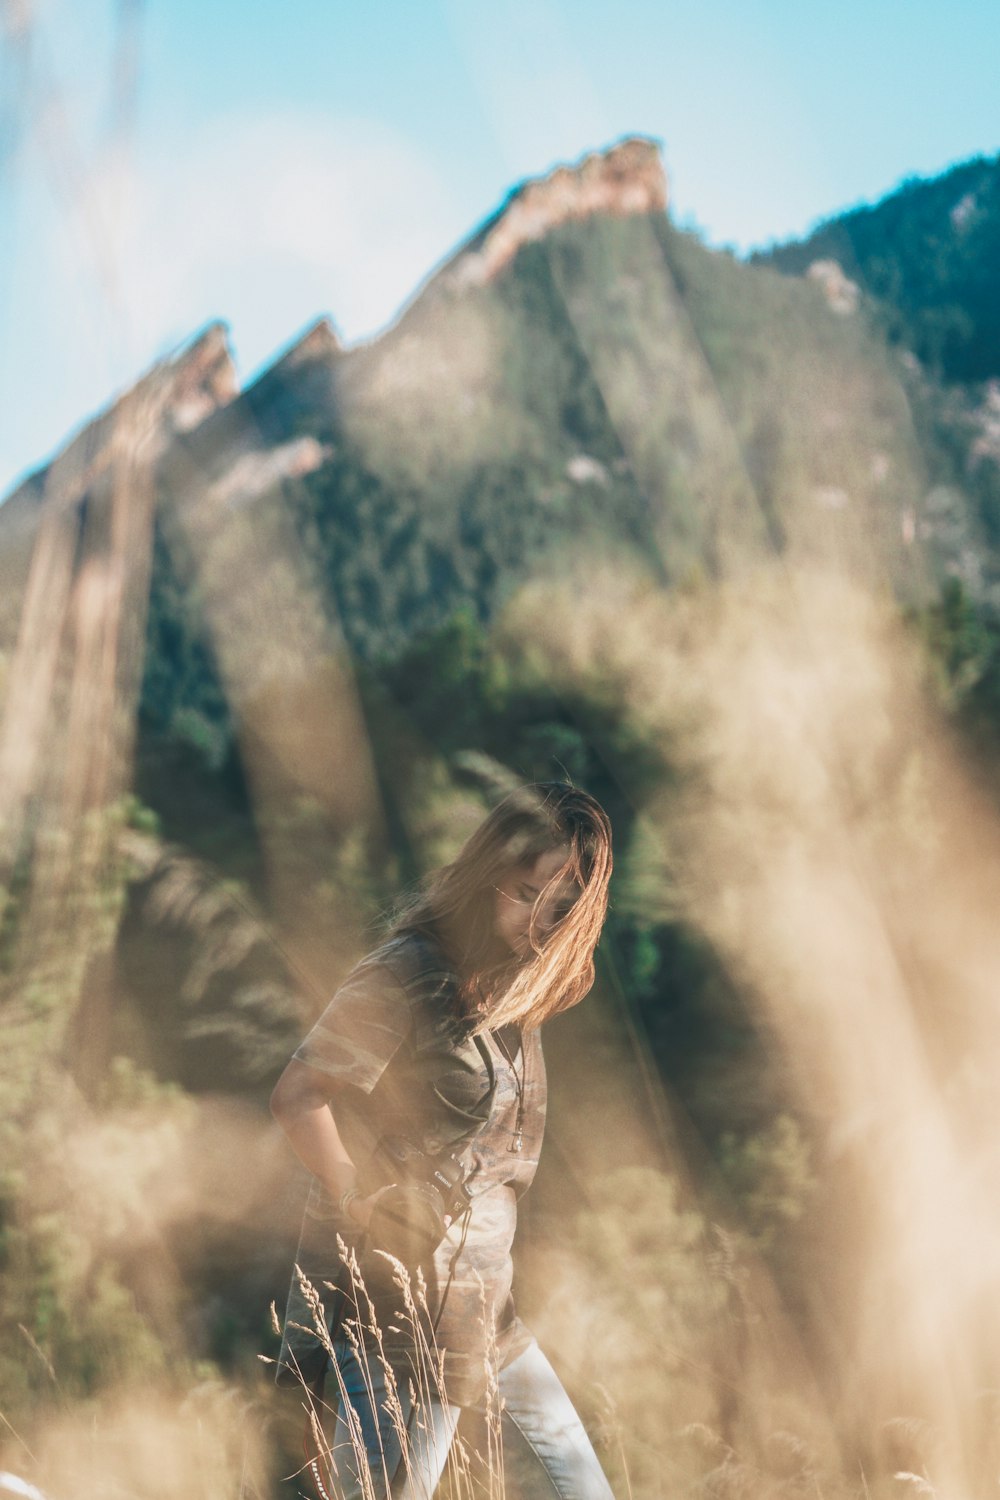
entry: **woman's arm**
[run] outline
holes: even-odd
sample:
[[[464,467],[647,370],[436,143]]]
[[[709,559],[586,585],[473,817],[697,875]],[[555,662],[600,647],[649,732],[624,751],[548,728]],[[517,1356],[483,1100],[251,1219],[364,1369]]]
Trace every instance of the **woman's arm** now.
[[[270,1105],[272,1114],[286,1134],[295,1153],[335,1202],[356,1185],[357,1170],[345,1147],[330,1106],[330,1080],[324,1073],[293,1057],[284,1070],[271,1095]],[[351,1199],[346,1212],[363,1228],[367,1227],[375,1201],[384,1189],[368,1197]]]

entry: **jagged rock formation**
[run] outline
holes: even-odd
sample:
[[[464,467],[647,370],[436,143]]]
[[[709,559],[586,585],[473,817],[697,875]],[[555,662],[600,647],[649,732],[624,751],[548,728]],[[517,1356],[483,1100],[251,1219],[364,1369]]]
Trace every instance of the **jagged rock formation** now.
[[[860,298],[860,288],[844,274],[842,267],[835,260],[816,260],[807,268],[807,277],[819,285],[832,311],[842,315],[850,315],[857,311]]]
[[[846,559],[911,591],[924,575],[927,548],[941,543],[944,570],[955,547],[922,502],[932,489],[901,370],[862,311],[855,283],[830,258],[802,265],[841,317],[831,319],[805,282],[714,255],[668,225],[668,184],[656,143],[636,136],[525,184],[449,259],[379,339],[345,350],[327,318],[318,321],[240,392],[221,326],[208,329],[184,354],[146,377],[161,392],[155,442],[157,530],[147,703],[170,723],[181,707],[166,656],[178,652],[177,602],[209,555],[219,556],[217,587],[199,595],[221,600],[236,566],[285,601],[280,612],[317,660],[324,654],[327,625],[363,655],[393,650],[463,605],[490,618],[528,572],[592,552],[674,582],[735,570],[775,549],[797,557]],[[0,570],[7,578],[0,642],[12,643],[35,525],[57,489],[82,499],[116,422],[116,405],[0,508]],[[215,659],[252,657],[264,676],[283,647],[280,632],[263,651],[235,621]],[[226,527],[243,516],[239,548]],[[302,600],[318,602],[307,624]]]
[[[12,866],[19,847],[26,808],[33,797],[43,801],[49,817],[66,832],[128,785],[135,709],[141,676],[155,514],[155,468],[176,439],[233,399],[238,384],[223,325],[214,324],[176,358],[163,361],[78,434],[56,458],[18,490],[0,510],[0,585],[3,591],[0,645],[11,647],[0,719],[0,875]],[[62,726],[75,753],[63,764],[53,752]]]
[[[60,452],[10,493],[0,508],[0,641],[9,637],[12,611],[18,612],[26,553],[32,545],[40,508],[59,509],[80,505],[95,486],[105,481],[114,463],[115,446],[126,423],[141,442],[147,460],[157,461],[176,435],[194,430],[213,412],[230,403],[239,393],[239,384],[225,323],[212,323],[177,354],[157,363],[130,389],[82,427]]]
[[[560,165],[543,177],[529,181],[517,188],[470,248],[453,267],[461,283],[478,284],[491,280],[512,260],[522,246],[537,241],[561,225],[597,216],[619,217],[666,212],[669,189],[658,144],[646,138],[633,136],[605,151],[588,154],[574,165]]]
[[[342,348],[330,317],[323,315],[270,366],[270,372],[287,374],[313,361],[331,358],[340,352]]]
[[[218,323],[210,326],[185,352],[165,365],[168,381],[164,411],[175,432],[187,432],[197,426],[212,412],[227,404],[238,394],[239,384],[224,324]]]

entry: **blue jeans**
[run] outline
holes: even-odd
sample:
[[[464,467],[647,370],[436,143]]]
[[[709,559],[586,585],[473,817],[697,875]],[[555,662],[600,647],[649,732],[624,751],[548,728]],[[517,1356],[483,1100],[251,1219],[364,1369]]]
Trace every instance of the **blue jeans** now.
[[[430,1500],[444,1471],[462,1418],[462,1441],[451,1458],[467,1475],[460,1491],[511,1500],[615,1500],[582,1423],[554,1370],[535,1341],[528,1348],[498,1375],[500,1404],[491,1421],[485,1408],[468,1410],[434,1400],[415,1405],[407,1379],[399,1379],[395,1414],[391,1393],[387,1403],[386,1376],[375,1358],[364,1365],[344,1346],[338,1364],[343,1390],[330,1449],[331,1493],[338,1500],[361,1500],[366,1494],[378,1500]],[[364,1453],[372,1488],[361,1479],[360,1454]],[[331,1374],[328,1387],[332,1399],[340,1381]],[[352,1412],[345,1412],[344,1392]]]

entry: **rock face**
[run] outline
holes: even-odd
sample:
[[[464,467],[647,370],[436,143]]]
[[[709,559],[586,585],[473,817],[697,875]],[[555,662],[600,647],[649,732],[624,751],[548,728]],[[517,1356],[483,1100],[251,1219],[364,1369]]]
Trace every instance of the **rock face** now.
[[[199,425],[210,413],[233,400],[238,393],[239,384],[229,345],[226,326],[222,323],[213,323],[178,357],[173,366],[173,387],[171,405],[172,425],[175,431],[186,432]]]
[[[191,432],[211,414],[232,402],[239,392],[239,382],[224,323],[215,321],[175,354],[156,363],[131,388],[83,426],[48,464],[42,465],[4,501],[0,517],[0,554],[14,518],[27,508],[32,526],[40,503],[56,495],[59,503],[77,503],[94,483],[106,476],[113,461],[116,441],[125,425],[131,423],[154,458],[167,448],[175,435]]]
[[[971,449],[971,456],[974,461],[988,459],[1000,465],[1000,379],[994,379],[986,382],[979,407],[974,414],[978,432]]]
[[[318,319],[269,367],[271,372],[279,373],[286,376],[316,360],[330,359],[341,352],[341,344],[330,318],[326,314]]]
[[[214,322],[174,355],[157,363],[124,394],[85,424],[57,454],[8,495],[0,508],[0,644],[15,630],[21,591],[40,515],[48,509],[79,506],[95,486],[108,482],[126,429],[131,435],[126,446],[144,450],[144,461],[155,462],[179,434],[188,434],[213,413],[232,402],[240,390],[225,323]]]
[[[560,165],[544,177],[527,182],[515,190],[501,210],[455,267],[460,279],[467,284],[481,284],[495,277],[513,258],[522,245],[538,240],[561,224],[598,215],[621,217],[665,212],[668,200],[668,185],[658,143],[643,137],[631,137],[602,152],[589,154],[573,165]]]
[[[155,366],[93,421],[0,508],[0,650],[9,650],[0,724],[0,869],[12,870],[33,798],[43,804],[47,828],[65,830],[69,846],[98,850],[94,812],[109,805],[128,787],[135,709],[140,689],[156,519],[158,464],[180,435],[187,434],[232,401],[239,387],[223,324],[212,324],[186,348]],[[45,854],[32,870],[40,891],[69,877],[57,854]]]
[[[843,316],[848,316],[856,312],[860,299],[860,288],[856,283],[847,277],[839,263],[832,259],[820,259],[811,263],[806,272],[808,278],[819,285],[832,311]]]

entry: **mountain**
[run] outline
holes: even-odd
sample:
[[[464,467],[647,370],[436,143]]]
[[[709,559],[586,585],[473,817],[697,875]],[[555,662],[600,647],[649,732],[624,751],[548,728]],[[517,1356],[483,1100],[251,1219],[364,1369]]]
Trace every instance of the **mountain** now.
[[[248,882],[299,924],[345,830],[361,826],[401,863],[394,878],[370,849],[340,879],[369,891],[420,869],[405,805],[428,798],[434,757],[489,752],[520,774],[597,776],[623,827],[659,773],[661,750],[629,727],[612,687],[579,702],[491,660],[489,634],[528,585],[569,583],[587,612],[587,580],[613,569],[642,589],[696,592],[712,580],[751,580],[776,559],[791,572],[815,564],[917,605],[950,579],[987,602],[997,592],[1000,515],[987,504],[997,464],[972,421],[966,386],[947,385],[886,332],[887,309],[829,238],[787,252],[747,265],[676,229],[665,212],[670,192],[656,143],[636,137],[522,186],[438,268],[379,339],[348,349],[321,319],[242,390],[219,324],[143,378],[0,506],[0,648],[7,703],[0,745],[0,826],[10,870],[41,806],[59,828],[135,785],[173,838]],[[973,192],[984,216],[990,164],[897,195],[910,209],[923,191],[953,206]],[[70,775],[50,750],[65,734],[84,762]],[[299,804],[318,809],[328,833],[316,838],[297,821]],[[953,233],[978,232],[964,209]]]
[[[522,186],[440,266],[380,338],[345,349],[327,319],[318,322],[241,390],[222,326],[213,326],[139,382],[0,506],[0,650],[7,697],[0,741],[0,856],[13,872],[47,816],[55,847],[67,828],[135,787],[173,840],[249,884],[313,952],[317,890],[359,916],[424,866],[436,816],[463,756],[499,759],[503,775],[572,775],[601,789],[624,832],[663,771],[663,754],[608,682],[581,696],[493,655],[492,632],[526,588],[570,586],[586,618],[590,580],[614,572],[637,590],[697,593],[714,580],[753,580],[777,560],[790,573],[816,565],[916,605],[955,577],[977,598],[996,588],[996,556],[969,470],[971,447],[944,423],[939,383],[886,337],[882,309],[837,266],[806,276],[709,250],[667,218],[668,186],[656,143],[635,137]],[[312,953],[324,984],[343,953]],[[667,936],[658,963],[688,963]]]
[[[993,232],[997,163],[975,162],[826,225],[808,241],[745,264],[677,229],[667,216],[668,186],[657,144],[638,136],[521,186],[428,278],[391,327],[371,342],[345,349],[327,319],[319,321],[242,390],[220,324],[151,372],[0,505],[0,644],[16,741],[0,749],[12,806],[30,783],[61,688],[81,668],[59,663],[52,633],[67,635],[98,575],[127,580],[119,606],[130,632],[115,640],[118,691],[138,707],[140,766],[153,744],[186,746],[213,775],[236,756],[235,724],[267,741],[275,723],[298,723],[308,702],[336,721],[349,688],[339,652],[365,670],[395,659],[462,612],[487,627],[532,578],[574,578],[610,566],[669,589],[748,575],[774,557],[791,567],[817,562],[918,604],[952,577],[976,600],[1000,599],[1000,446],[994,387],[945,382],[903,339],[909,328],[925,353],[933,274],[978,331],[992,315],[984,248]],[[307,735],[282,751],[293,785],[317,785],[315,746]],[[373,766],[343,785],[341,803],[372,799]],[[990,343],[976,332],[966,340],[965,370]],[[921,248],[934,240],[948,274],[924,263]],[[77,738],[91,739],[81,705]]]
[[[391,328],[368,344],[345,350],[321,321],[246,389],[237,392],[221,329],[214,329],[136,389],[173,382],[179,387],[157,416],[156,501],[150,623],[142,707],[161,726],[188,710],[222,722],[205,661],[220,652],[187,587],[194,550],[206,564],[214,547],[235,545],[227,517],[263,516],[277,499],[315,578],[325,622],[365,658],[392,653],[463,606],[487,620],[541,563],[558,570],[616,557],[654,578],[677,584],[738,571],[769,555],[824,559],[886,578],[903,595],[917,595],[968,552],[969,507],[960,494],[943,510],[902,364],[865,306],[845,313],[822,284],[709,251],[666,219],[667,185],[655,143],[636,138],[521,188],[432,276]],[[115,409],[86,428],[55,464],[35,475],[0,508],[5,612],[0,628],[10,650],[35,524],[55,509],[84,516],[115,426]]]
[[[919,383],[865,298],[855,298],[837,277],[794,276],[709,250],[667,218],[668,185],[656,143],[635,137],[522,186],[440,266],[380,338],[346,349],[323,319],[241,390],[221,325],[148,373],[0,506],[0,649],[6,697],[0,744],[0,860],[12,890],[32,848],[61,848],[66,832],[135,787],[173,841],[250,886],[326,985],[355,939],[329,940],[331,902],[350,932],[433,856],[458,781],[571,774],[609,801],[626,847],[636,811],[664,775],[664,753],[610,682],[572,692],[532,665],[496,658],[492,633],[526,589],[571,587],[585,619],[591,580],[614,572],[637,591],[698,593],[714,580],[752,580],[776,560],[790,571],[815,564],[913,603],[931,596],[955,572],[980,590],[990,583],[972,498],[937,475],[937,440],[922,424]],[[642,924],[620,940],[647,975],[632,990],[655,996],[654,974],[674,968],[721,995],[710,957],[664,926],[655,957]]]

